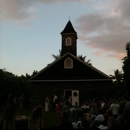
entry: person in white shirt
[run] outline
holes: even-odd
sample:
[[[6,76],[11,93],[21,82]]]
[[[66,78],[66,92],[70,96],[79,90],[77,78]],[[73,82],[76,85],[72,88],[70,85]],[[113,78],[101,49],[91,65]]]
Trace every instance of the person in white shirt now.
[[[105,104],[104,100],[103,102],[102,100],[101,107],[102,108],[104,108]]]
[[[104,121],[105,119],[103,115],[103,109],[99,109],[98,112],[98,114],[94,120],[90,125],[91,127],[95,127],[100,123]]]
[[[53,109],[52,107],[53,111],[55,111],[55,109],[57,97],[54,93],[53,96]]]
[[[45,110],[46,112],[49,111],[49,104],[50,100],[48,96],[45,98]]]
[[[55,102],[57,98],[57,97],[54,93],[53,102],[54,104]]]
[[[115,118],[115,120],[118,116],[119,105],[115,99],[114,99],[112,104],[110,105],[110,109],[112,112]]]

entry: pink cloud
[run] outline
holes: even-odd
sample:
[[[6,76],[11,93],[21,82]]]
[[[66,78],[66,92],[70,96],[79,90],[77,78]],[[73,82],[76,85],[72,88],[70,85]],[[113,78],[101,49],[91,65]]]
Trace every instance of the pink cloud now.
[[[102,49],[96,51],[92,54],[95,55],[97,55],[95,56],[102,54],[106,52],[105,50],[100,50]]]
[[[102,12],[98,11],[95,13],[90,13],[92,14],[87,13],[79,17],[76,21],[76,26],[77,32],[80,32],[79,37],[83,44],[84,43],[87,47],[88,48],[95,49],[96,51],[92,54],[96,55],[100,55],[101,53],[110,57],[114,57],[118,59],[122,59],[126,54],[126,52],[125,47],[127,42],[130,42],[130,22],[129,11],[127,10],[130,10],[130,2],[129,0],[123,1],[124,0],[119,1],[117,0],[113,2],[116,4],[112,5],[113,1],[112,0],[108,0],[111,2],[106,1],[110,4],[108,5],[106,9],[104,7],[104,11],[102,8]],[[113,11],[114,13],[114,15],[110,15]],[[98,35],[93,35],[93,34],[97,34]],[[110,6],[110,10],[109,8]]]
[[[115,53],[113,54],[108,54],[107,56],[109,57],[116,58],[120,60],[126,56],[126,53],[116,53],[118,54]]]

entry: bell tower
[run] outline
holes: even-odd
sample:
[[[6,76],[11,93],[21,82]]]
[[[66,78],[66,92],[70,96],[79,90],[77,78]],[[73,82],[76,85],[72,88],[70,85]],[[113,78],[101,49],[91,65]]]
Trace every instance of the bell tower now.
[[[61,32],[62,40],[62,45],[61,54],[62,56],[67,53],[69,52],[70,53],[76,56],[77,56],[77,41],[78,37],[77,39],[77,33],[74,29],[71,22],[69,20],[65,27],[63,31]]]

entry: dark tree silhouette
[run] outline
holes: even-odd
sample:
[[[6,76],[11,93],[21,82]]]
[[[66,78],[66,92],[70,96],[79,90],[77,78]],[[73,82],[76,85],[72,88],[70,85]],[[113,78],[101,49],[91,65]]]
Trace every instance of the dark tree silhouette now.
[[[86,61],[84,60],[86,60],[86,56],[78,55],[78,58],[85,62],[89,65],[92,65],[92,63],[89,63],[92,61],[90,59]],[[59,54],[57,55],[52,54],[52,55],[55,60],[59,59],[62,55],[61,54],[61,50],[59,50]]]
[[[126,86],[127,90],[127,94],[128,94],[130,98],[130,43],[129,41],[126,45],[127,56],[122,59],[123,60],[123,64],[122,68],[124,73],[123,76]]]
[[[117,69],[117,70],[114,71],[114,75],[110,75],[110,76],[113,80],[114,83],[118,93],[119,89],[119,88],[122,81],[123,76],[122,72]]]
[[[31,77],[37,74],[39,72],[35,70],[34,70],[31,76]]]
[[[57,55],[52,54],[53,58],[56,60],[60,58],[61,56],[61,50],[59,50],[59,54]]]
[[[8,95],[9,94],[11,93],[15,95],[16,96],[20,96],[18,95],[25,94],[27,96],[29,96],[31,88],[31,86],[28,82],[28,80],[31,76],[30,75],[26,73],[24,77],[24,75],[18,76],[10,72],[6,71],[6,69],[0,69],[0,99],[3,99],[1,100],[0,100],[0,104],[4,104],[3,105],[6,103]]]
[[[92,63],[89,63],[92,61],[90,59],[86,61],[86,56],[78,55],[78,58],[85,62],[89,65],[92,65]]]

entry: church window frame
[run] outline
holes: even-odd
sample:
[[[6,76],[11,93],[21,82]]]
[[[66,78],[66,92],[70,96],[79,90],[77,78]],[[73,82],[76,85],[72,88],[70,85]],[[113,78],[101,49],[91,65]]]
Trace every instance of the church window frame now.
[[[64,68],[67,69],[72,69],[73,67],[73,60],[69,57],[65,59],[64,62]]]
[[[68,37],[66,39],[66,46],[71,46],[72,42],[71,44],[71,39],[72,38]]]

